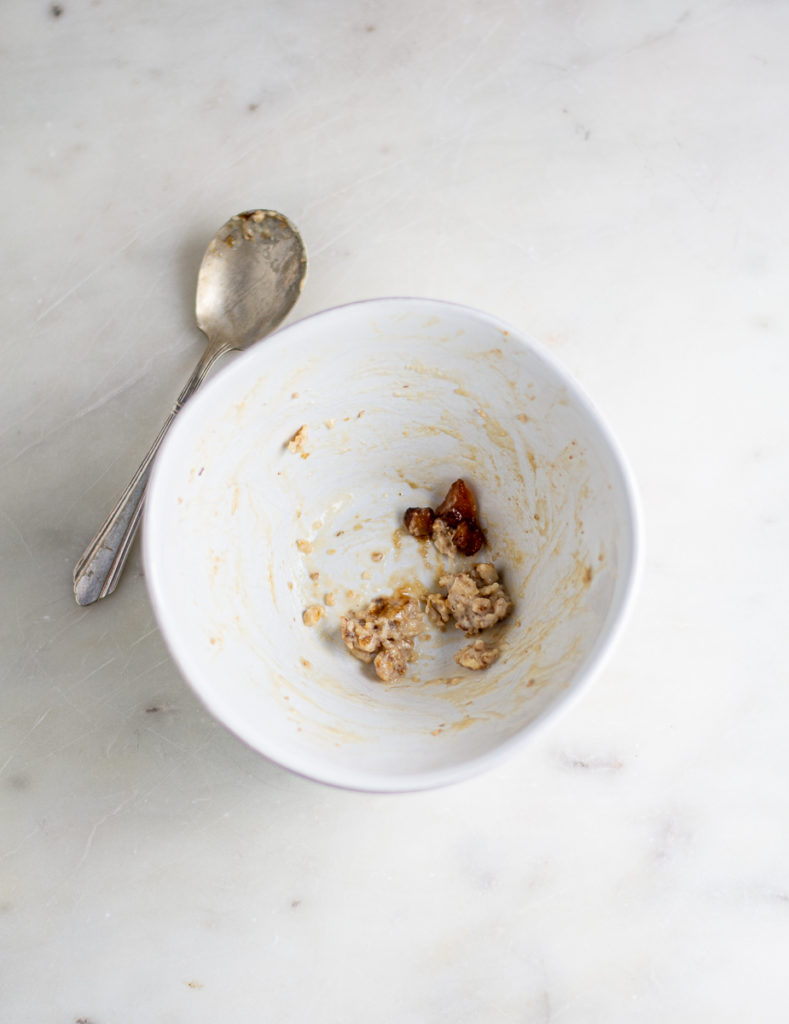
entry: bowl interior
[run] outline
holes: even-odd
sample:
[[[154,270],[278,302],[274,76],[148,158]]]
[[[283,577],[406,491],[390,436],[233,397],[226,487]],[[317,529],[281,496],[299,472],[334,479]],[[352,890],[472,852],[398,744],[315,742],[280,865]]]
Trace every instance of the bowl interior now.
[[[373,791],[415,788],[456,780],[495,758],[583,682],[608,645],[627,599],[634,563],[633,501],[623,466],[599,418],[574,385],[530,343],[488,315],[430,300],[378,300],[327,311],[284,329],[235,360],[183,410],[157,461],[148,496],[144,540],[147,584],[165,637],[187,680],[219,719],[260,752],[304,775]],[[432,547],[405,534],[400,525],[406,506],[438,504],[453,479],[462,476],[474,485],[490,546],[472,561],[494,561],[516,605],[511,617],[497,628],[503,652],[499,661],[481,673],[459,668],[452,656],[466,641],[458,629],[429,629],[405,678],[387,686],[346,651],[339,632],[340,615],[404,584],[435,590],[437,576],[453,566]],[[305,626],[303,611],[319,605],[324,611],[317,625]]]

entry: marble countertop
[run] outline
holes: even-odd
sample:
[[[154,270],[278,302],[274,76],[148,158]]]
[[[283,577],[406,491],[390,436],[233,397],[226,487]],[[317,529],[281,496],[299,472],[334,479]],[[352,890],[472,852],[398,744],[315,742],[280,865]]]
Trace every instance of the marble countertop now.
[[[784,640],[789,539],[789,419],[784,394],[789,375],[788,6],[765,1],[537,2],[458,0],[457,4],[171,0],[120,5],[99,0],[7,1],[0,10],[3,368],[0,384],[0,680],[0,1017],[15,1024],[152,1024],[265,1021],[351,1024],[704,1022],[785,1021],[789,1002],[789,681]],[[180,677],[157,631],[136,550],[115,596],[85,609],[72,599],[71,568],[138,462],[202,350],[193,312],[195,273],[208,238],[231,213],[260,205],[283,211],[301,228],[310,256],[309,280],[291,319],[353,299],[404,293],[456,300],[493,312],[535,336],[577,377],[617,433],[639,481],[645,513],[646,561],[639,601],[618,649],[584,698],[502,767],[452,788],[412,795],[374,796],[333,790],[294,776],[249,751],[206,713]]]

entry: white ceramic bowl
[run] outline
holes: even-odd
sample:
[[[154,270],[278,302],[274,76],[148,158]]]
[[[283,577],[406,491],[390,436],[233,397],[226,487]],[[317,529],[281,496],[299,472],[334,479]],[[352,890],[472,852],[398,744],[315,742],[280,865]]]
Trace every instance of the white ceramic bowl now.
[[[234,360],[183,410],[157,460],[147,498],[144,531],[145,573],[155,611],[166,641],[185,678],[214,715],[255,750],[296,772],[335,785],[379,792],[421,789],[454,782],[488,767],[512,750],[589,681],[615,637],[632,593],[637,560],[636,502],[626,467],[611,435],[577,385],[530,340],[486,313],[433,300],[391,298],[334,308],[286,327]],[[516,604],[502,631],[503,655],[482,673],[459,668],[452,656],[466,642],[457,629],[433,630],[404,678],[387,686],[343,648],[339,614],[416,579],[432,588],[445,559],[399,530],[406,506],[438,504],[453,479],[463,476],[475,487],[490,546],[474,559],[495,561]],[[322,604],[326,615],[312,628],[301,620],[304,609]],[[304,448],[293,451],[287,442],[304,425]]]

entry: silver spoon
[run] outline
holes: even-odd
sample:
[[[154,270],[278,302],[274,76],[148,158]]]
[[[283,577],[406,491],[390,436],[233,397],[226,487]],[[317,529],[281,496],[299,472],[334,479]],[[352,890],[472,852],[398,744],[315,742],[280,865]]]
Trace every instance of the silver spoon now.
[[[75,599],[79,605],[88,605],[110,594],[115,589],[139,525],[150,468],[157,451],[177,413],[200,385],[217,359],[229,351],[246,348],[276,328],[290,311],[300,294],[306,271],[306,256],[303,243],[295,227],[281,214],[266,210],[252,210],[233,216],[217,233],[207,248],[198,273],[196,304],[197,325],[209,339],[206,349],[154,443],[112,512],[76,565],[73,574]]]

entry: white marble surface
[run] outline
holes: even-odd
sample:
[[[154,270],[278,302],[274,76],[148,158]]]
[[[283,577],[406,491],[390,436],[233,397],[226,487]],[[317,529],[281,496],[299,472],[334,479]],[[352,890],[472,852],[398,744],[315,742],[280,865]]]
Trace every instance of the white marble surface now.
[[[44,1],[7,0],[0,8],[3,366],[0,382],[0,679],[0,1019],[18,1024],[170,1024],[178,1021],[570,1023],[785,1021],[789,1012],[789,680],[785,647],[788,530],[789,180],[789,6],[776,2],[525,2],[255,2],[60,0],[60,16]],[[137,554],[115,597],[84,610],[71,597],[71,567],[146,447],[201,350],[192,310],[196,266],[210,234],[232,213],[258,204],[283,210],[300,226],[310,253],[310,278],[294,316],[366,296],[409,293],[459,300],[501,315],[536,336],[580,379],[619,435],[642,487],[647,535],[646,570],[637,610],[607,669],[581,702],[504,767],[468,783],[428,794],[376,797],[331,790],[292,776],[248,751],[204,713],[169,659],[151,614]]]

